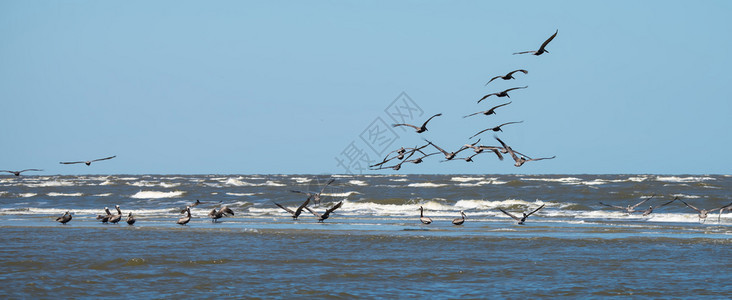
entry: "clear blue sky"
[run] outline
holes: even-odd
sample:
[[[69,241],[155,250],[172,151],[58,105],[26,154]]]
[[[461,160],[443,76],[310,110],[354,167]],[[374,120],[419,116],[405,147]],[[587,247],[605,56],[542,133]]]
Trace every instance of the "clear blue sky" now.
[[[336,160],[351,143],[365,152],[371,151],[359,137],[376,119],[392,124],[385,109],[404,91],[423,112],[411,123],[420,123],[439,112],[422,135],[396,130],[398,136],[390,149],[422,143],[422,136],[445,148],[458,149],[474,132],[509,121],[525,121],[505,128],[500,137],[517,150],[534,157],[557,155],[557,159],[528,163],[520,168],[486,155],[475,157],[476,163],[440,162],[434,157],[420,165],[406,165],[397,173],[598,173],[729,174],[732,167],[731,145],[732,111],[730,92],[732,61],[732,1],[206,1],[0,1],[0,114],[5,124],[1,131],[0,169],[43,168],[43,174],[345,173]],[[481,95],[524,84],[530,88],[511,93],[512,103],[491,116],[461,117],[506,102],[494,97],[477,104]],[[518,51],[534,50],[558,28],[559,33],[547,48],[551,53],[539,56],[511,54]],[[530,73],[483,86],[489,78],[521,67]],[[92,159],[111,155],[118,158],[92,165],[60,165],[59,161]],[[483,144],[496,145],[491,134],[483,134]]]

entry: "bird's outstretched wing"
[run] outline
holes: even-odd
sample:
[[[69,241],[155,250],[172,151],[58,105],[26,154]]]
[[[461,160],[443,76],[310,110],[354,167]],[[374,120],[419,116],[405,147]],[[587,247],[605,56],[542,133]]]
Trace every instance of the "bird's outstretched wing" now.
[[[308,207],[307,206],[304,208],[314,215],[319,218],[321,218],[321,215],[314,211]]]
[[[273,202],[275,205],[294,215],[296,212],[290,209],[275,202]],[[308,199],[310,199],[309,197]]]
[[[490,79],[485,85],[487,86],[488,84],[494,80],[503,77],[500,75],[498,76],[496,76]]]
[[[681,199],[677,199],[686,205],[688,207],[692,209],[698,211],[696,212],[701,212],[701,209],[698,208],[694,206],[687,203]]]
[[[500,208],[498,208],[500,211],[517,221],[519,221],[522,219],[518,217]]]
[[[97,159],[90,161],[93,162],[99,161],[112,159],[116,157],[116,156],[117,155],[113,156]]]
[[[492,93],[490,94],[485,95],[480,99],[479,99],[477,103],[479,103],[483,100],[491,96],[499,94],[497,93]]]
[[[421,128],[414,125],[403,123],[405,124],[394,124],[391,126],[395,127],[402,126],[406,126],[411,127],[417,130]]]
[[[299,206],[295,212],[293,212],[293,215],[298,216],[300,215],[302,211],[309,203],[311,199],[314,195],[311,195]]]
[[[558,33],[558,30],[551,36],[540,46],[539,51],[546,51],[545,48],[548,44],[550,42],[555,38]]]
[[[427,120],[423,123],[422,127],[426,127],[427,123],[431,121],[430,120],[434,118],[435,117],[440,116],[443,114],[439,113],[437,114],[436,114],[432,116]]]
[[[521,69],[517,69],[519,70],[515,70],[507,74],[509,76],[510,76],[517,72],[522,72],[523,74],[527,74],[528,72],[527,70]]]
[[[496,127],[493,127],[489,128],[482,130],[468,138],[469,139],[471,139],[475,137],[476,136],[477,136],[486,131],[492,130]]]
[[[652,196],[645,199],[632,206],[631,205],[631,209],[635,209],[637,207],[641,205],[647,201],[653,198],[654,196],[655,198],[655,194],[653,195]]]
[[[623,210],[626,210],[626,208],[624,207],[614,205],[606,204],[602,202],[599,202],[599,204],[606,206],[615,208]]]
[[[527,214],[526,216],[528,217],[529,216],[541,209],[546,205],[544,204],[541,205],[541,206]]]

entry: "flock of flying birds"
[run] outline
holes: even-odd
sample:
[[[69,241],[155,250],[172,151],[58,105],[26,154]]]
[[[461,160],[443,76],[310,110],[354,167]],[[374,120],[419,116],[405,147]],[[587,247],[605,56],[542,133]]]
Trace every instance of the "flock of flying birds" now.
[[[431,141],[424,139],[426,145],[409,148],[401,147],[398,149],[390,152],[378,163],[369,166],[372,170],[391,169],[399,171],[404,163],[421,164],[425,158],[433,155],[444,154],[445,161],[458,160],[463,160],[467,162],[473,162],[474,157],[482,153],[494,153],[499,160],[504,160],[503,154],[509,154],[514,161],[514,166],[519,167],[528,162],[555,158],[556,156],[540,158],[532,158],[513,149],[496,136],[493,137],[499,142],[501,146],[492,146],[476,145],[480,142],[480,138],[475,143],[461,145],[458,150],[450,152],[440,147]],[[393,128],[403,126],[413,128],[416,133],[420,134],[428,130],[427,125],[433,118],[443,116],[440,112],[428,118],[421,126],[403,123],[399,124],[393,124]],[[509,125],[522,123],[524,121],[512,121],[495,126],[483,129],[474,134],[468,138],[470,140],[486,132],[503,132],[503,127]],[[540,45],[539,50],[518,52],[513,54],[532,54],[537,56],[548,52],[545,47],[558,35],[558,30]],[[520,86],[511,88],[498,92],[491,93],[483,96],[477,101],[478,103],[492,96],[510,98],[509,92],[516,90],[528,88],[528,86]],[[528,74],[528,70],[518,69],[503,75],[499,75],[492,78],[485,84],[486,86],[497,79],[510,80],[515,79],[514,74],[519,73]],[[512,103],[512,101],[491,107],[490,109],[473,113],[462,117],[466,118],[477,115],[481,115],[488,116],[496,114],[496,109],[503,107]],[[472,149],[474,154],[463,157],[457,157],[459,153],[468,149]],[[439,152],[426,153],[429,146]],[[388,164],[396,159],[397,163],[389,165]]]
[[[369,167],[376,170],[385,169],[399,170],[404,163],[408,162],[418,164],[431,155],[443,154],[446,161],[457,159],[472,162],[473,157],[487,150],[495,154],[499,160],[503,160],[503,154],[509,154],[515,162],[514,166],[519,167],[528,162],[555,158],[555,156],[542,158],[532,158],[513,149],[495,135],[494,137],[502,146],[491,146],[477,145],[480,141],[464,145],[454,152],[449,152],[426,139],[427,144],[412,148],[402,147],[387,154],[381,162]],[[713,209],[701,209],[689,204],[677,197],[672,200],[644,210],[635,210],[642,204],[652,199],[653,195],[633,205],[621,206],[607,204],[600,202],[600,204],[624,211],[629,214],[640,213],[644,216],[651,214],[654,210],[670,204],[678,200],[686,206],[698,212],[699,221],[704,223],[709,213],[719,211],[719,220],[724,211],[732,211],[732,203]],[[335,179],[331,179],[323,186],[319,192],[307,192],[294,190],[290,192],[305,194],[307,198],[302,204],[293,210],[278,203],[272,202],[290,214],[293,220],[297,220],[305,209],[318,218],[319,223],[329,218],[330,214],[343,205],[341,201],[327,209],[322,214],[312,210],[308,205],[312,202],[318,204],[326,187],[333,183]],[[104,208],[106,214],[98,215],[97,219],[104,223],[110,223],[115,224],[121,221],[123,215],[119,206],[115,204],[116,214],[112,214],[108,207]],[[234,216],[234,212],[227,205],[218,209],[214,207],[208,215],[214,223],[224,216]],[[518,225],[523,225],[527,218],[545,206],[541,206],[528,212],[522,212],[522,216],[515,215],[501,208],[497,209],[516,221]],[[186,215],[178,219],[176,223],[182,225],[188,224],[191,219],[191,208],[208,203],[197,200],[180,212]],[[545,47],[558,35],[558,30],[542,43],[538,50],[518,52],[512,54],[532,54],[538,56],[549,52]],[[510,98],[508,93],[515,90],[528,88],[528,86],[520,86],[485,95],[479,99],[478,103],[492,96]],[[443,115],[439,113],[430,117],[420,126],[409,124],[393,124],[394,127],[403,126],[411,127],[419,134],[428,130],[426,126],[433,118]],[[508,122],[481,130],[468,138],[471,139],[485,132],[503,132],[501,127],[524,122],[522,121]],[[497,79],[508,80],[515,79],[514,74],[519,73],[528,74],[528,70],[518,69],[505,74],[493,77],[485,84],[486,86]],[[479,115],[487,116],[496,114],[496,109],[509,105],[512,101],[494,106],[487,110],[477,112],[464,116],[463,118]],[[93,162],[112,159],[117,156],[112,156],[103,158],[85,161],[60,162],[60,164],[78,164],[83,163],[89,166]],[[72,220],[72,214],[67,211],[55,220],[64,225]],[[420,221],[424,224],[432,224],[432,219],[424,215],[424,208],[420,205]],[[467,218],[465,212],[460,210],[460,217],[451,221],[455,225],[462,225]],[[24,172],[33,171],[44,171],[40,169],[25,169],[20,171],[0,170],[0,172],[7,172],[17,176]],[[131,212],[127,214],[126,222],[131,226],[137,221]],[[468,149],[473,149],[474,154],[464,157],[456,157],[459,153]],[[431,146],[439,152],[426,154],[424,149]],[[396,158],[399,162],[390,166],[383,166]],[[418,152],[418,157],[411,159]],[[217,207],[221,204],[216,202]]]

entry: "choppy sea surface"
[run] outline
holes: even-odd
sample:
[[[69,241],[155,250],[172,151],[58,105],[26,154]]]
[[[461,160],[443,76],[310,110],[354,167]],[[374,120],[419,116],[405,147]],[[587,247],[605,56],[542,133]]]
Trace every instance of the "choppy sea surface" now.
[[[626,206],[656,195],[637,209],[653,207],[677,197],[700,209],[718,208],[732,202],[732,175],[265,175],[94,175],[86,176],[2,176],[0,184],[0,298],[102,297],[121,298],[223,297],[228,298],[287,298],[308,296],[319,298],[500,298],[533,297],[603,298],[614,296],[640,298],[729,298],[732,294],[732,212],[713,212],[705,219],[679,201],[656,209],[651,215],[631,214],[598,203]],[[321,224],[307,210],[295,221],[273,201],[295,209],[307,196],[290,191],[319,192],[331,177],[336,180],[322,191],[322,201],[309,207],[321,213],[341,200],[343,205]],[[118,204],[124,216],[131,212],[138,218],[136,224],[103,224],[95,217]],[[211,209],[224,205],[236,213],[215,223],[207,216]],[[497,209],[519,214],[543,206],[541,210],[530,216],[522,226]],[[191,208],[192,219],[186,226],[176,225],[182,209],[198,200],[205,203]],[[68,210],[73,220],[64,226],[54,220]],[[419,206],[434,222],[426,226],[419,221]],[[456,226],[451,223],[462,211],[468,216],[463,226]]]

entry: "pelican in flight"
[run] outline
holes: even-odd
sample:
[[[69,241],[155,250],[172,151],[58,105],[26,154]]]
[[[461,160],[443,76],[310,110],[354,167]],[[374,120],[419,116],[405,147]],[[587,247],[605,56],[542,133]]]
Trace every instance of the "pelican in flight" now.
[[[136,218],[132,215],[132,212],[130,212],[127,217],[126,221],[128,225],[132,225],[136,222]]]
[[[64,225],[70,221],[71,221],[72,217],[68,210],[62,216],[57,218],[56,221],[57,221]]]
[[[506,90],[499,92],[488,94],[479,99],[478,102],[479,103],[483,100],[491,96],[503,97],[507,97],[510,98],[509,94],[507,93],[510,91],[518,89],[523,89],[528,88],[528,86],[524,86],[522,87],[518,87],[510,88]]]
[[[117,157],[115,156],[117,155],[113,156],[97,159],[87,161],[83,161],[65,162],[60,162],[60,164],[76,164],[83,163],[87,165],[87,166],[91,165],[92,162],[100,161],[104,160],[108,160]]]
[[[445,155],[445,159],[447,160],[451,160],[452,159],[460,152],[464,150],[470,148],[468,147],[462,147],[458,150],[454,152],[448,152],[436,145],[429,141],[425,139],[425,141],[427,141],[429,145],[431,145],[439,151],[443,153]]]
[[[538,50],[534,51],[526,51],[513,53],[514,55],[517,54],[524,54],[529,53],[537,56],[542,54],[546,52],[547,54],[549,51],[545,49],[549,42],[550,42],[554,39],[558,32],[558,29],[556,32],[545,41],[542,44]]]
[[[334,211],[342,206],[343,202],[341,200],[340,202],[325,211],[322,215],[312,210],[308,207],[306,205],[305,209],[307,210],[317,217],[318,217],[318,222],[322,222],[329,217],[330,214]]]
[[[500,208],[498,208],[500,211],[509,216],[515,220],[518,221],[517,225],[523,225],[526,219],[531,215],[541,209],[546,205],[542,204],[541,206],[527,214],[528,213],[522,213],[523,215],[522,217],[518,217]]]
[[[482,114],[487,116],[492,114],[496,114],[494,110],[500,107],[505,106],[512,103],[513,102],[509,102],[507,103],[506,103],[495,106],[488,110],[478,112],[468,115],[467,115],[462,118],[466,118],[475,115]]]
[[[718,218],[718,222],[721,222],[721,216],[725,210],[730,211],[732,212],[732,204],[724,206],[720,209]]]
[[[705,222],[708,215],[708,214],[718,210],[722,210],[732,206],[732,203],[728,204],[724,206],[712,209],[700,209],[692,205],[691,205],[680,199],[677,199],[686,205],[688,207],[698,212],[699,221],[703,223]]]
[[[520,69],[512,71],[505,75],[502,75],[496,76],[491,79],[485,84],[486,86],[491,82],[494,80],[499,78],[505,80],[515,79],[513,76],[514,73],[518,72],[522,72],[523,74],[527,74],[528,72],[528,71],[523,69]]]
[[[291,192],[297,193],[301,193],[307,195],[308,197],[313,196],[313,201],[315,204],[319,204],[321,200],[321,196],[324,191],[326,187],[333,183],[335,180],[335,178],[331,178],[321,189],[320,191],[316,193],[299,191],[295,190],[291,190]]]
[[[467,218],[467,217],[464,212],[465,211],[460,211],[461,217],[462,218],[457,218],[452,221],[453,224],[456,225],[462,225],[465,221]]]
[[[519,153],[508,146],[502,141],[497,137],[495,137],[501,144],[506,152],[511,155],[515,162],[514,166],[517,167],[521,167],[524,163],[532,161],[536,161],[556,158],[556,156],[541,158],[531,158],[525,155]],[[521,155],[522,156],[518,156],[517,154]]]
[[[302,211],[309,203],[311,199],[314,195],[312,194],[310,195],[309,195],[307,199],[294,211],[291,209],[279,204],[275,202],[273,202],[275,205],[283,209],[288,212],[292,215],[293,220],[297,220]]]
[[[0,170],[0,172],[5,172],[10,173],[16,176],[20,176],[21,174],[22,173],[28,171],[44,171],[41,169],[24,169],[26,170],[16,171],[4,170]]]
[[[121,219],[122,215],[119,205],[115,205],[116,211],[117,209],[117,214],[113,215],[111,215],[108,221],[109,222],[113,224],[117,224]]]
[[[406,126],[411,127],[415,129],[417,133],[421,133],[427,130],[426,125],[432,118],[443,115],[440,113],[439,113],[432,116],[426,121],[423,123],[421,127],[418,127],[414,125],[408,124],[394,124],[391,126],[395,127],[402,126]]]
[[[228,206],[223,206],[222,208],[217,211],[215,207],[208,215],[212,220],[212,222],[218,222],[217,220],[225,216],[234,216],[234,211],[227,207]]]
[[[633,205],[627,205],[626,207],[607,204],[606,204],[602,202],[598,202],[602,205],[622,210],[628,213],[628,214],[636,212],[639,212],[636,208],[654,197],[656,196],[654,195],[651,196]],[[672,202],[676,200],[675,198],[674,200],[670,202]]]
[[[190,220],[191,219],[190,206],[189,206],[187,207],[186,208],[187,216],[180,218],[176,221],[177,224],[182,225],[186,225]]]
[[[477,133],[470,137],[468,138],[471,139],[477,136],[482,133],[490,130],[495,132],[502,131],[501,127],[506,125],[522,123],[524,121],[519,121],[515,122],[509,122],[501,124],[497,126],[485,129]]]
[[[106,224],[108,222],[112,215],[108,208],[109,207],[105,207],[104,209],[106,213],[106,215],[99,215],[95,218],[98,220],[101,220],[101,222]]]
[[[651,214],[654,210],[655,209],[657,209],[672,203],[679,199],[676,197],[672,200],[655,207],[651,206],[647,209],[642,212],[642,216],[647,216]]]
[[[424,210],[422,206],[421,205],[419,209],[420,211],[420,221],[424,224],[430,224],[432,223],[432,219],[423,215],[423,210]]]

